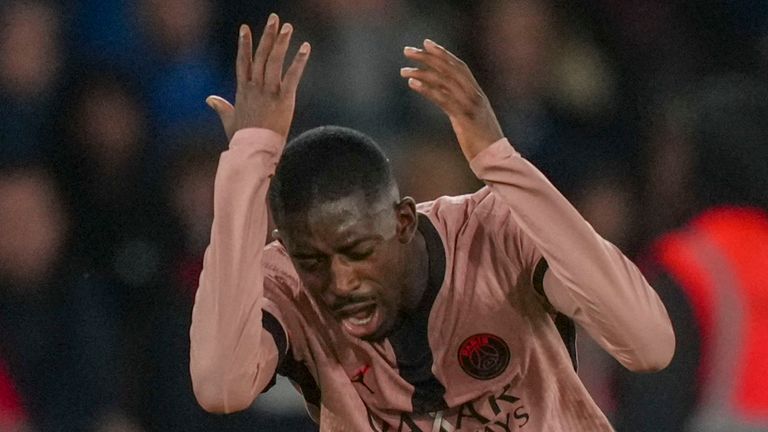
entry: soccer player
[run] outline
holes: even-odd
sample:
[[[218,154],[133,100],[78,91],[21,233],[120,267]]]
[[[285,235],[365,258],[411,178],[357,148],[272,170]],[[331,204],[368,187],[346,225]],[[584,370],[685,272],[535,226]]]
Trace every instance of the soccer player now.
[[[191,325],[191,371],[196,398],[206,410],[226,413],[245,409],[273,383],[276,372],[289,377],[301,392],[322,431],[452,431],[457,430],[606,431],[612,428],[575,374],[572,318],[606,350],[632,371],[656,371],[667,365],[674,350],[674,337],[664,305],[637,269],[616,247],[602,239],[540,172],[518,154],[503,136],[490,104],[465,64],[439,45],[426,39],[423,48],[405,48],[405,56],[420,65],[400,71],[410,87],[440,107],[449,117],[462,151],[475,174],[488,185],[475,193],[418,204],[400,195],[388,161],[370,137],[345,128],[323,127],[307,131],[285,145],[294,109],[295,94],[311,47],[304,42],[284,74],[282,68],[293,28],[271,15],[253,56],[249,27],[241,26],[237,59],[237,90],[235,106],[216,96],[209,99],[232,142],[220,158],[215,184],[214,219]],[[262,247],[267,234],[267,199],[275,219],[277,241]]]

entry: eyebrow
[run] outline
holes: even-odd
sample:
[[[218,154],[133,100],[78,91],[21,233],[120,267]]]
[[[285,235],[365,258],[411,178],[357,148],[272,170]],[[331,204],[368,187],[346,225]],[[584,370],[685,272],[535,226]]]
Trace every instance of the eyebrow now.
[[[382,239],[380,235],[372,235],[352,240],[340,247],[339,251],[343,252],[347,252],[356,247],[360,244],[369,241],[378,240]]]
[[[356,247],[362,243],[369,241],[378,240],[382,239],[380,235],[370,235],[363,237],[359,238],[349,241],[338,248],[338,251],[344,253],[348,252]],[[290,255],[295,259],[311,259],[326,256],[321,253],[313,253],[297,252]]]

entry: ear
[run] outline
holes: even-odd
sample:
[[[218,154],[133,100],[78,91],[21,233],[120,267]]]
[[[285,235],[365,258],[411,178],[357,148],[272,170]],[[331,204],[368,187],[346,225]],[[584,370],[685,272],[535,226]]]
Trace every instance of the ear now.
[[[410,242],[415,235],[418,225],[418,217],[416,209],[416,204],[413,198],[406,196],[401,199],[395,206],[396,216],[398,221],[397,230],[397,235],[400,242],[404,244]]]
[[[277,241],[284,246],[285,246],[284,243],[283,238],[279,230],[278,229],[274,229],[271,234],[272,238]]]

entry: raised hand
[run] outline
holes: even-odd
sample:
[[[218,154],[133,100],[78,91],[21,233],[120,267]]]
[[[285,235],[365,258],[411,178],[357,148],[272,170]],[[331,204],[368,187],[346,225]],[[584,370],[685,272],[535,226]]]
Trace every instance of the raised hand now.
[[[287,138],[294,112],[296,91],[309,56],[310,46],[308,42],[303,42],[284,75],[283,64],[293,30],[291,24],[285,22],[280,29],[279,16],[271,13],[254,55],[252,47],[252,37],[250,29],[246,24],[240,27],[236,65],[237,87],[234,106],[220,96],[209,96],[206,101],[219,115],[228,138],[231,139],[235,132],[241,129],[255,127],[270,129]]]
[[[422,95],[437,105],[448,115],[461,148],[466,158],[471,161],[478,153],[503,137],[501,129],[495,114],[486,96],[465,63],[441,46],[428,39],[424,43],[424,49],[405,47],[404,52],[406,57],[419,63],[420,67],[405,67],[401,69],[401,76],[408,78],[408,84],[411,89]]]

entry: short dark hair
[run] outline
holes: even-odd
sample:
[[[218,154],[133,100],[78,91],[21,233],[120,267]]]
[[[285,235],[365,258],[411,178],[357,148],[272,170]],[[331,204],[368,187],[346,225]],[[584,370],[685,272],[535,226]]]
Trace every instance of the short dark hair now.
[[[346,197],[358,192],[363,192],[366,199],[372,202],[397,187],[389,161],[375,141],[370,137],[353,129],[337,126],[324,126],[309,130],[292,139],[286,146],[271,182],[269,193],[269,202],[273,217],[278,227],[290,216],[304,214],[312,205]]]

